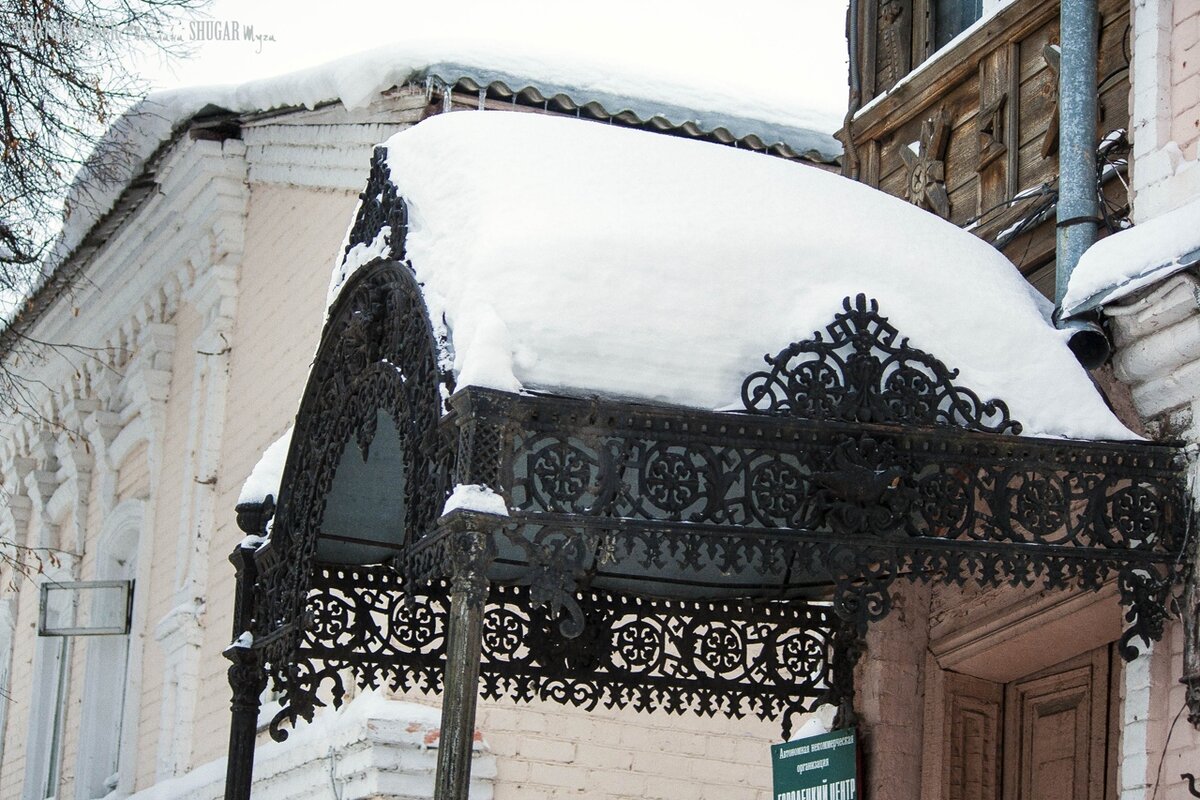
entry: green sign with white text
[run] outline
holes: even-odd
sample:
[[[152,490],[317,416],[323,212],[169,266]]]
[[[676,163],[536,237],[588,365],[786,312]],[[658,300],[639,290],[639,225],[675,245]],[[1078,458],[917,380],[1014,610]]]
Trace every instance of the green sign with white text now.
[[[857,800],[857,751],[855,730],[845,729],[772,746],[774,800]]]

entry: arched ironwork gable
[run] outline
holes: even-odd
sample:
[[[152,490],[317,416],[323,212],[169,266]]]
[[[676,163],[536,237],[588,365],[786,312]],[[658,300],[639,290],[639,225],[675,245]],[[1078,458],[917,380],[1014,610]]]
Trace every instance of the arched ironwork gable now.
[[[277,681],[288,682],[287,665],[295,649],[315,566],[320,561],[338,561],[338,549],[368,560],[390,561],[434,525],[446,496],[445,448],[440,443],[438,421],[441,414],[443,392],[452,386],[450,377],[439,370],[436,338],[419,287],[409,265],[385,259],[360,269],[350,280],[332,308],[299,409],[269,538],[258,559],[258,591],[264,618],[256,622],[258,633],[274,641],[263,650],[266,661],[273,666]],[[373,446],[398,451],[402,470],[398,486],[377,488],[401,494],[394,505],[402,510],[393,541],[382,541],[377,532],[329,531],[326,519],[341,469],[352,469],[371,460]],[[390,425],[385,442],[379,428]]]

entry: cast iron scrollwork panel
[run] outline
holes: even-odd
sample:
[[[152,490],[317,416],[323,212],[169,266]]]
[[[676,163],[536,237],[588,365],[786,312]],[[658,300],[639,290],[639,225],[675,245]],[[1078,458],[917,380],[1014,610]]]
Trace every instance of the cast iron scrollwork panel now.
[[[1179,584],[1183,489],[1174,450],[1140,445],[1094,445],[971,432],[949,427],[910,430],[903,427],[695,413],[685,423],[649,409],[597,410],[594,404],[538,399],[554,412],[534,408],[521,420],[502,485],[510,486],[511,507],[529,519],[604,532],[597,546],[611,557],[635,560],[639,569],[659,573],[677,571],[696,580],[705,567],[730,575],[763,574],[785,591],[798,574],[834,587],[839,610],[861,626],[885,614],[890,604],[886,588],[898,573],[928,580],[1097,588],[1105,578],[1121,575],[1130,588],[1122,594],[1132,604],[1131,635],[1148,641],[1160,631],[1165,588]]]
[[[439,370],[434,336],[419,289],[408,265],[387,261],[364,267],[347,283],[331,314],[300,406],[269,545],[260,555],[256,638],[268,641],[262,650],[278,681],[291,681],[286,669],[297,641],[297,628],[306,623],[303,613],[327,499],[344,452],[353,447],[367,460],[380,412],[389,415],[401,439],[405,476],[404,528],[406,540],[420,537],[436,520],[448,490],[450,463],[445,433],[438,425],[441,414],[441,388],[451,380]],[[326,629],[337,619],[332,605],[317,618]]]
[[[373,152],[367,186],[359,196],[360,204],[348,238],[345,253],[349,253],[357,245],[369,245],[381,234],[386,237],[387,253],[390,259],[398,262],[406,259],[405,246],[408,223],[407,207],[392,181],[387,164],[387,148],[379,145]]]
[[[742,398],[747,412],[791,415],[807,419],[923,425],[951,425],[971,430],[1020,434],[1021,424],[1010,419],[1006,405],[1000,400],[983,401],[972,391],[952,383],[958,373],[930,354],[910,346],[880,312],[877,301],[859,293],[852,304],[848,296],[843,302],[843,309],[826,328],[826,333],[816,332],[810,340],[793,343],[775,355],[764,357],[770,369],[750,374],[742,386]]]
[[[483,622],[482,696],[490,699],[553,700],[586,709],[628,707],[639,710],[780,719],[786,737],[795,716],[828,701],[840,701],[830,668],[834,656],[836,618],[828,606],[788,602],[698,602],[653,600],[603,592],[584,592],[578,599],[588,618],[580,636],[564,636],[551,613],[537,604],[524,586],[496,586],[491,590]],[[276,739],[287,737],[282,726],[313,715],[324,689],[338,706],[346,694],[347,672],[362,686],[431,693],[441,691],[449,600],[445,582],[431,582],[417,595],[406,595],[400,575],[387,566],[364,568],[321,568],[314,578],[307,611],[315,622],[305,630],[293,667],[274,676],[285,706],[271,726]]]
[[[1115,576],[1129,612],[1123,655],[1137,654],[1132,640],[1160,637],[1182,570],[1185,494],[1178,451],[1163,446],[1024,439],[1004,406],[953,384],[956,373],[904,341],[864,296],[849,303],[823,336],[787,348],[743,386],[748,413],[722,413],[467,389],[450,399],[451,412],[441,418],[436,347],[418,290],[406,266],[388,265],[353,278],[334,312],[306,393],[294,441],[307,443],[290,457],[272,540],[262,559],[256,643],[288,703],[281,720],[311,717],[323,685],[336,702],[345,690],[341,670],[351,669],[363,685],[435,691],[440,687],[447,617],[443,581],[454,576],[454,532],[488,537],[489,575],[483,678],[489,697],[552,698],[584,707],[615,705],[789,717],[820,698],[847,701],[865,627],[890,612],[892,584],[899,579],[1095,588]],[[313,564],[314,543],[333,470],[346,446],[367,450],[378,409],[391,415],[411,452],[407,537],[395,562],[352,571]],[[432,528],[451,484],[486,484],[506,499],[507,518],[457,511]],[[785,632],[824,631],[825,672],[808,682],[799,666],[814,645],[785,638]],[[818,611],[793,599],[825,592],[832,602]],[[747,595],[780,598],[756,607],[729,598]],[[830,647],[843,666],[829,673]]]

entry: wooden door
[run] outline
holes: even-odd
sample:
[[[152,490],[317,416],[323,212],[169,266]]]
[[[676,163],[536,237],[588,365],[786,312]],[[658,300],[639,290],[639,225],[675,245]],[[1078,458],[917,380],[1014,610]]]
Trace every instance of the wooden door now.
[[[1109,648],[1100,649],[1005,685],[950,672],[945,673],[942,766],[942,800],[1107,800],[1113,783],[1110,732],[1116,732],[1110,701]]]
[[[1032,676],[1012,682],[1005,687],[1005,712],[1003,800],[1104,800],[1106,778],[1109,728],[1109,658],[1107,648],[1101,648]]]

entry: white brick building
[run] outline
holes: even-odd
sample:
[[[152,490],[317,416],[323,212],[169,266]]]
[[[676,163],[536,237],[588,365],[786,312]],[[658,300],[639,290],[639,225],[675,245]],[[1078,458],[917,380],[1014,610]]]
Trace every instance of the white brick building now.
[[[29,368],[38,384],[30,416],[7,418],[0,456],[5,501],[0,508],[0,536],[18,545],[54,553],[57,565],[27,580],[6,571],[0,610],[0,797],[26,800],[115,796],[212,798],[222,795],[229,720],[227,662],[219,655],[230,639],[234,577],[226,557],[241,538],[232,513],[242,483],[266,447],[292,422],[323,320],[329,274],[366,177],[373,145],[432,113],[482,109],[560,113],[764,151],[830,169],[839,147],[828,135],[724,115],[709,123],[662,99],[595,97],[576,89],[491,74],[488,67],[440,66],[391,84],[384,69],[366,100],[350,109],[319,86],[282,108],[225,98],[228,108],[203,107],[209,98],[187,99],[158,116],[126,121],[144,157],[107,215],[74,224],[58,270],[79,277],[67,290],[51,279],[9,330],[45,341],[80,343],[84,350],[47,351]],[[762,754],[779,729],[773,724],[611,712],[588,715],[545,704],[500,704],[481,712],[475,789],[478,797],[766,797],[770,774]],[[430,797],[438,733],[432,697],[366,699],[279,744],[262,743],[255,763],[264,797]],[[102,580],[134,582],[128,636],[36,636],[41,583]],[[23,347],[6,338],[7,358]]]

